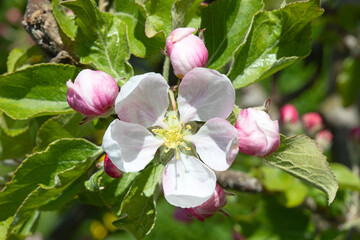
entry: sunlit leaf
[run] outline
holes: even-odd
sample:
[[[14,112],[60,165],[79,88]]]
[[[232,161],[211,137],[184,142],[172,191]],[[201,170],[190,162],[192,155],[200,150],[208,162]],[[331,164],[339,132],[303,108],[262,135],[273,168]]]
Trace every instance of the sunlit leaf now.
[[[97,7],[93,0],[72,0],[61,3],[65,6],[73,11],[76,16],[76,23],[78,27],[77,33],[75,39],[75,52],[80,58],[81,63],[88,64],[93,64],[97,70],[101,70],[109,74],[117,80],[121,86],[124,84],[128,78],[132,76],[133,72],[132,68],[127,61],[130,56],[130,51],[127,36],[127,28],[126,24],[116,17],[109,13],[101,12]]]
[[[338,184],[334,175],[330,168],[325,156],[322,154],[315,141],[306,136],[299,135],[294,137],[288,138],[281,136],[281,144],[277,151],[267,157],[267,161],[269,164],[281,169],[290,174],[314,186],[327,194],[329,204],[333,202],[338,188]]]
[[[38,116],[68,113],[73,111],[69,106],[66,99],[67,88],[66,83],[69,79],[74,79],[79,71],[75,66],[58,64],[38,64],[10,74],[5,74],[0,76],[0,110],[4,111],[9,116],[14,119],[26,119]]]
[[[267,77],[283,68],[308,55],[311,50],[311,20],[321,15],[323,11],[319,9],[319,0],[308,0],[310,1],[297,2],[286,5],[284,8],[271,11],[262,11],[256,14],[250,31],[247,35],[246,40],[234,53],[234,60],[228,75],[236,89],[244,87]]]

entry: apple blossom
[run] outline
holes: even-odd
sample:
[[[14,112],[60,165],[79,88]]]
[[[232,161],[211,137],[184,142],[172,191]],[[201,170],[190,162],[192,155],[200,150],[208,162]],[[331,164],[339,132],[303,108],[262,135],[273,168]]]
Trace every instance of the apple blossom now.
[[[314,112],[310,112],[305,114],[304,114],[302,118],[302,122],[306,130],[311,134],[313,134],[319,130],[323,128],[323,123],[322,118],[319,113]]]
[[[168,93],[169,87],[165,79],[160,74],[149,73],[132,77],[122,88],[116,100],[115,110],[119,118],[111,123],[105,133],[102,146],[114,164],[123,172],[136,172],[142,170],[152,159],[160,146],[163,151],[173,155],[170,161],[166,162],[162,178],[162,184],[165,197],[170,204],[184,208],[194,207],[202,204],[211,197],[215,189],[216,177],[211,168],[217,171],[223,171],[230,167],[238,152],[238,138],[236,129],[224,119],[232,112],[235,99],[235,91],[229,79],[216,71],[204,68],[195,68],[186,74],[179,86],[178,99],[177,97],[178,111],[167,111],[169,104]],[[207,122],[196,132],[194,121]]]
[[[245,154],[254,156],[263,157],[268,155],[277,150],[280,144],[280,138],[278,121],[272,121],[267,113],[263,111],[252,108],[248,108],[241,111],[236,122],[235,126],[238,131],[239,135],[239,151]]]
[[[109,75],[101,71],[95,71],[86,69],[81,71],[75,79],[74,84],[70,79],[67,83],[68,88],[67,97],[67,101],[71,108],[82,114],[86,116],[96,116],[103,115],[107,114],[112,111],[114,103],[119,91],[116,81]]]
[[[198,37],[194,35],[195,29],[193,28],[178,28],[171,32],[169,36],[166,41],[167,52],[174,70],[175,75],[179,78],[183,78],[187,72],[197,67],[205,67],[208,57],[208,52],[202,40]]]
[[[104,170],[106,174],[113,178],[118,178],[122,177],[122,173],[112,162],[109,158],[107,154],[106,153],[104,160]]]
[[[295,124],[298,120],[298,112],[294,105],[290,104],[287,104],[283,106],[280,111],[280,122],[284,124],[288,123],[293,124]]]
[[[216,184],[216,187],[214,192],[210,199],[209,199],[205,202],[199,206],[191,208],[186,208],[186,211],[193,217],[203,222],[206,218],[213,216],[216,212],[220,210],[225,206],[226,202],[226,197],[224,192],[220,185]]]

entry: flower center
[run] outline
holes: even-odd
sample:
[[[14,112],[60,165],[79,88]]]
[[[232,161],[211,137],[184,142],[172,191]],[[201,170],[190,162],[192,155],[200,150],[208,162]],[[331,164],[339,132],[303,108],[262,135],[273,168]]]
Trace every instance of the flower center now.
[[[185,125],[184,123],[179,121],[176,111],[171,111],[166,114],[166,117],[162,120],[167,124],[168,128],[167,129],[157,128],[152,129],[152,132],[156,134],[156,136],[164,141],[163,145],[165,146],[165,152],[167,153],[170,149],[174,149],[176,152],[176,156],[178,159],[180,147],[183,147],[186,151],[192,150],[184,140],[184,136],[188,135],[190,134],[189,129],[190,131],[191,127],[189,124]]]

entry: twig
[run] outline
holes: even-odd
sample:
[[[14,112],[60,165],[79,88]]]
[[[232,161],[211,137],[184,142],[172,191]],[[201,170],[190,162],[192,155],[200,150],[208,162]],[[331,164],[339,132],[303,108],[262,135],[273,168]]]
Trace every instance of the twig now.
[[[242,172],[231,170],[226,170],[228,171],[220,172],[215,172],[217,179],[218,184],[224,188],[226,189],[230,189],[239,191],[243,192],[256,193],[261,192],[263,188],[259,180],[255,178],[251,177],[246,174]]]
[[[26,10],[22,24],[25,29],[40,48],[43,52],[45,56],[50,62],[59,63],[75,63],[74,59],[71,56],[65,49],[59,30],[57,23],[53,15],[51,3],[47,0],[28,0]]]

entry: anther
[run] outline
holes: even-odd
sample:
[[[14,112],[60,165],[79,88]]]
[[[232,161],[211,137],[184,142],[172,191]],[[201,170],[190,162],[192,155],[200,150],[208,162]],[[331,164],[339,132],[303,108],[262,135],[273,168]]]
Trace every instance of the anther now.
[[[185,149],[189,151],[190,150],[192,149],[189,147],[185,147]]]
[[[188,129],[191,129],[191,126],[190,125],[186,125],[187,130]]]

